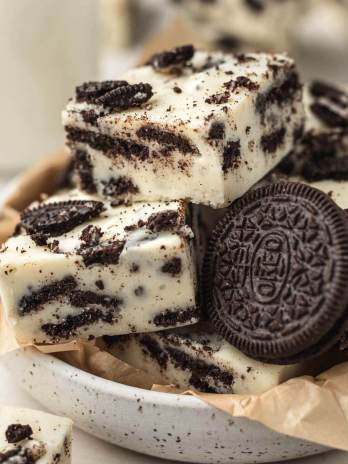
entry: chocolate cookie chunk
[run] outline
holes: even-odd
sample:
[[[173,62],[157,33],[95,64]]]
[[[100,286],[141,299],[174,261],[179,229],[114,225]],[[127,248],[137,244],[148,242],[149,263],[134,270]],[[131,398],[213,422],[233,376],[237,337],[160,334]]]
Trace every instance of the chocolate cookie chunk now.
[[[277,363],[290,363],[319,353],[337,342],[343,327],[342,321],[347,318],[348,296],[347,280],[348,276],[348,232],[345,214],[327,195],[307,185],[298,183],[279,183],[252,191],[234,203],[227,214],[214,230],[208,249],[204,267],[206,311],[217,331],[241,351],[256,359]]]
[[[146,102],[153,96],[152,85],[145,83],[141,83],[137,84],[130,84],[116,88],[96,99],[96,103],[102,104],[102,105],[113,109],[114,110],[125,110],[133,107],[137,107]]]
[[[184,45],[170,50],[159,53],[153,55],[148,62],[155,70],[168,70],[174,66],[178,66],[186,64],[186,62],[192,59],[195,51],[193,45]]]
[[[75,201],[66,201],[42,204],[36,208],[25,209],[21,214],[21,224],[29,234],[46,234],[50,236],[58,236],[67,232],[86,221],[98,216],[104,210],[104,206],[102,202],[85,200],[79,200]]]

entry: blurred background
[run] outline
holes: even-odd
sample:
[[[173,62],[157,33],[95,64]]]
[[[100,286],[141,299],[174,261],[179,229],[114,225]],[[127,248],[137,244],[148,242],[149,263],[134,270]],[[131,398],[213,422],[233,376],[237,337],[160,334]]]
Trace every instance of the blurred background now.
[[[315,77],[348,84],[348,0],[84,0],[0,0],[0,51],[2,70],[0,75],[1,89],[0,125],[0,181],[10,177],[32,164],[35,160],[60,148],[64,142],[63,132],[60,121],[60,113],[77,84],[88,80],[118,77],[128,67],[143,61],[154,51],[185,43],[194,43],[198,46],[224,49],[227,53],[252,50],[287,51],[296,58],[304,80]]]

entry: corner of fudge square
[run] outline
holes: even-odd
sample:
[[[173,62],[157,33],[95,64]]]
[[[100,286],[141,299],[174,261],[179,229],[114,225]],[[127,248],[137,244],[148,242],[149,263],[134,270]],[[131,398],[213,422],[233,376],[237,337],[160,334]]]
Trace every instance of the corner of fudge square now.
[[[194,238],[187,204],[182,201],[136,203],[131,206],[116,206],[95,196],[75,190],[61,193],[43,202],[33,204],[21,213],[21,220],[14,235],[0,248],[0,292],[6,317],[12,326],[17,340],[24,344],[58,343],[76,339],[88,340],[105,335],[112,335],[154,331],[196,323],[199,319],[194,251]]]
[[[80,188],[120,202],[185,199],[217,208],[228,205],[261,179],[290,152],[303,125],[304,113],[302,101],[302,86],[293,60],[283,54],[227,54],[195,50],[192,46],[184,46],[154,55],[147,64],[129,71],[120,80],[84,83],[76,88],[76,92],[63,113],[63,122],[66,132],[67,143],[76,161],[76,174]]]

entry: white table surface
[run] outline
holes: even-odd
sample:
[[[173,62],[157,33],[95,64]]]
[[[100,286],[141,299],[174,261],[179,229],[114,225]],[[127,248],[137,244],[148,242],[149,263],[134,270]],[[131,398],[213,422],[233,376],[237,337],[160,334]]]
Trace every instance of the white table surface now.
[[[179,464],[172,461],[165,461],[145,456],[108,444],[77,429],[74,430],[73,454],[73,464],[91,464],[97,462],[104,464],[162,464],[160,463]],[[0,360],[0,403],[7,405],[42,409],[39,404],[17,386],[12,380]],[[290,461],[294,464],[348,464],[348,453],[336,452],[332,452],[317,457],[294,461]]]

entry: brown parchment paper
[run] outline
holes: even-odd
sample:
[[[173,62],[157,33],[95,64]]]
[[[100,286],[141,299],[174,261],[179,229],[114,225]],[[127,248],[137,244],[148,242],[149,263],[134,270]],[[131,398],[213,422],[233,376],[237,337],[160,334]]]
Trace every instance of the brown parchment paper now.
[[[207,394],[192,391],[182,393],[192,395],[232,416],[240,416],[258,421],[275,431],[330,447],[348,451],[348,363],[342,363],[314,378],[309,376],[292,379],[262,394],[256,395]],[[56,345],[36,346],[42,353],[54,353],[61,359],[83,370],[107,379],[136,387],[171,393],[179,392],[170,386],[153,386],[150,377],[117,359],[104,351],[102,342],[89,343],[81,341]],[[18,186],[13,192],[0,216],[0,236],[3,241],[13,230],[19,216],[19,210],[25,207],[32,201],[38,199],[41,193],[52,193],[59,184],[69,159],[66,153],[62,152],[41,162],[19,179]],[[4,313],[0,305],[0,355],[20,347],[9,324],[4,317]]]

